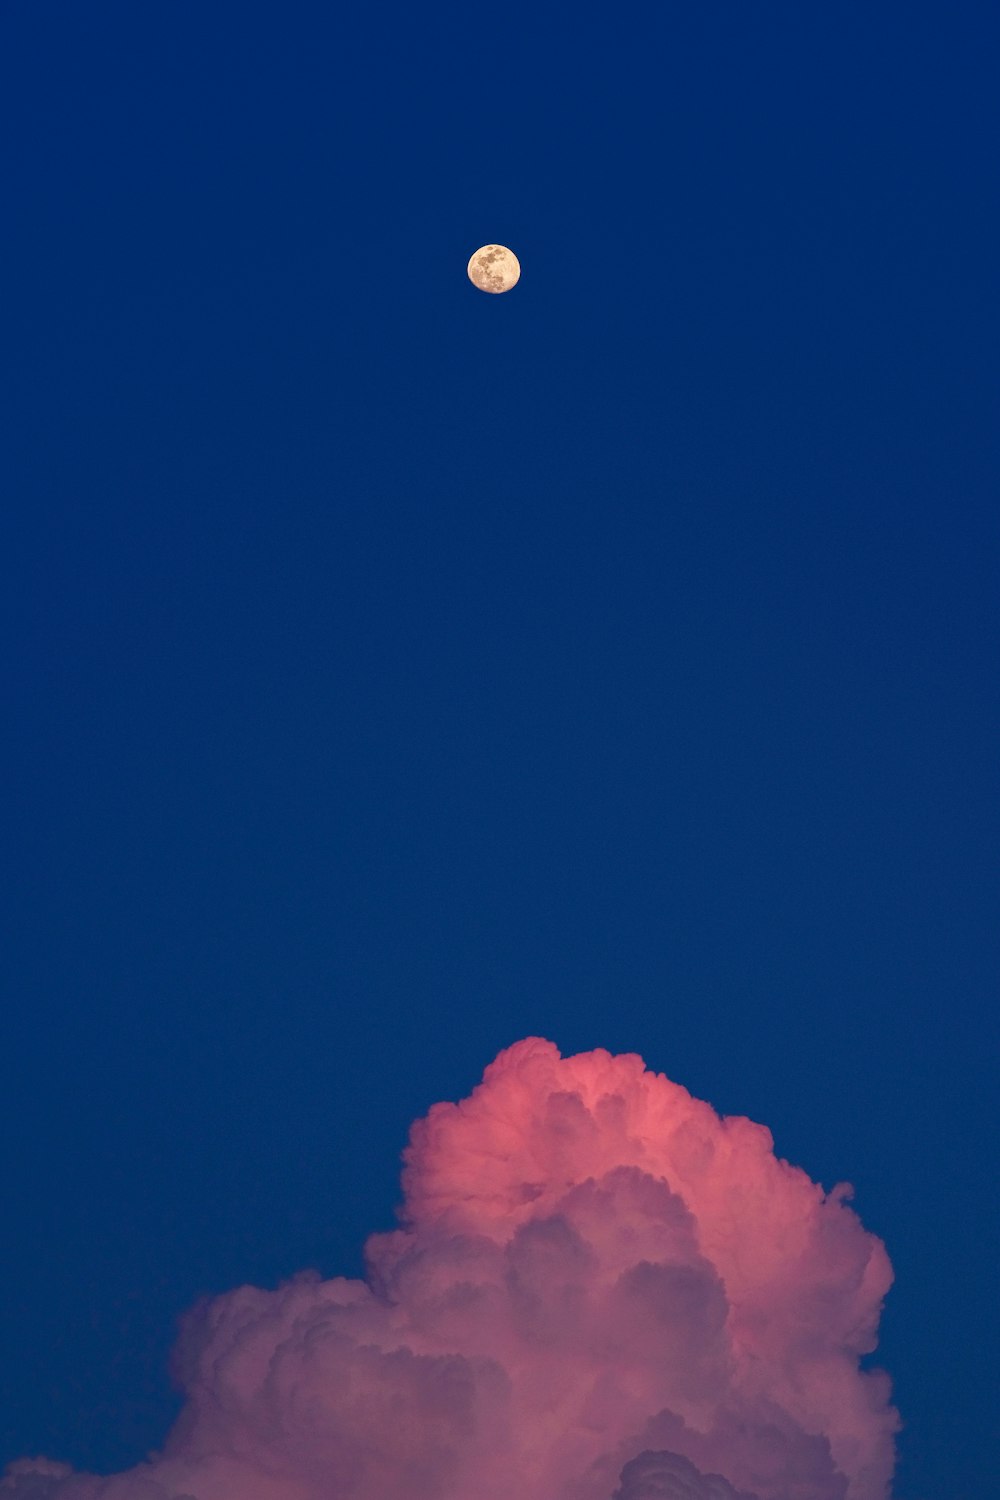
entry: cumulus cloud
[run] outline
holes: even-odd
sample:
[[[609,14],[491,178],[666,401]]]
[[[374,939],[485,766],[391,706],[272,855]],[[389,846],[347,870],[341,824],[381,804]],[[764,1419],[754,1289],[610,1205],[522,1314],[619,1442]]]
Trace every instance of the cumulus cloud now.
[[[184,1324],[174,1364],[186,1404],[162,1451],[138,1468],[111,1478],[78,1475],[46,1460],[20,1462],[0,1482],[2,1500],[382,1500],[394,1494],[418,1500],[679,1500],[883,1500],[891,1477],[896,1419],[885,1374],[859,1368],[872,1348],[891,1270],[882,1242],[864,1230],[842,1185],[829,1194],[775,1154],[769,1131],[741,1117],[724,1118],[633,1056],[597,1051],[564,1059],[547,1041],[528,1039],[500,1053],[468,1100],[436,1106],[412,1128],[399,1229],[369,1239],[365,1281],[303,1275],[271,1292],[246,1286],[194,1309]]]

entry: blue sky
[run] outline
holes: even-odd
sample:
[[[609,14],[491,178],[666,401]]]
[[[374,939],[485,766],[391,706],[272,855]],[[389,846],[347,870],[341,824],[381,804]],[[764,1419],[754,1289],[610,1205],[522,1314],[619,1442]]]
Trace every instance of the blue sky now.
[[[5,170],[3,652],[5,1213],[1,1460],[40,1451],[89,1467],[121,1468],[161,1441],[175,1407],[166,1369],[176,1316],[200,1295],[310,1267],[354,1273],[365,1234],[391,1224],[407,1126],[436,1099],[461,1097],[497,1049],[526,1034],[635,1052],[719,1108],[768,1123],[780,1152],[829,1185],[845,1177],[897,1266],[880,1348],[903,1414],[899,1500],[978,1496],[994,1465],[997,731],[997,16],[994,6],[669,5],[574,15],[544,4],[518,16],[319,7],[10,3],[0,19]],[[524,272],[510,296],[482,297],[464,278],[470,251],[491,240],[514,247]]]

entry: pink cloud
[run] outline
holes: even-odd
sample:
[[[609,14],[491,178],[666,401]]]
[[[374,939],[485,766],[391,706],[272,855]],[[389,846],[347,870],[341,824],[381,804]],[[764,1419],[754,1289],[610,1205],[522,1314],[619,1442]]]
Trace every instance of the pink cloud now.
[[[245,1286],[190,1313],[174,1361],[186,1405],[161,1454],[123,1475],[99,1480],[44,1461],[14,1464],[0,1488],[6,1500],[381,1500],[394,1493],[418,1500],[710,1500],[883,1500],[891,1477],[896,1420],[885,1375],[859,1369],[860,1356],[872,1350],[891,1270],[882,1242],[865,1231],[840,1187],[829,1194],[775,1154],[769,1131],[742,1118],[724,1118],[634,1057],[595,1052],[563,1059],[551,1043],[532,1038],[502,1052],[468,1100],[436,1106],[414,1126],[406,1156],[401,1228],[369,1239],[365,1282],[302,1276],[270,1293]]]

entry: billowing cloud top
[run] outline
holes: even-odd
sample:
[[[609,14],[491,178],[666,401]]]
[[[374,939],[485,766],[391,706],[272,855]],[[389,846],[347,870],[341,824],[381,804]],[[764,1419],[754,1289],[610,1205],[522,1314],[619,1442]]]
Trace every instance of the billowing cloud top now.
[[[245,1287],[194,1309],[184,1326],[174,1365],[187,1402],[161,1454],[125,1474],[99,1480],[41,1459],[14,1464],[0,1485],[2,1500],[388,1500],[804,1500],[883,1500],[891,1477],[896,1420],[884,1374],[859,1370],[859,1356],[871,1351],[891,1270],[884,1248],[847,1205],[844,1184],[827,1195],[800,1170],[775,1157],[769,1131],[742,1118],[724,1118],[634,1057],[597,1051],[564,1059],[550,1042],[530,1038],[502,1052],[468,1100],[435,1106],[413,1129],[406,1159],[401,1228],[368,1240],[366,1281],[302,1276],[272,1292]]]

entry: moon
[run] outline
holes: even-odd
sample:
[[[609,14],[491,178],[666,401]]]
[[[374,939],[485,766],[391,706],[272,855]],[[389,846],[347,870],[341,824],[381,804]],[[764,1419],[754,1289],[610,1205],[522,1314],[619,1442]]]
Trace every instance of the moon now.
[[[520,264],[515,254],[504,245],[488,244],[475,251],[468,263],[467,272],[472,284],[482,291],[494,294],[506,292],[515,286],[520,276]]]

